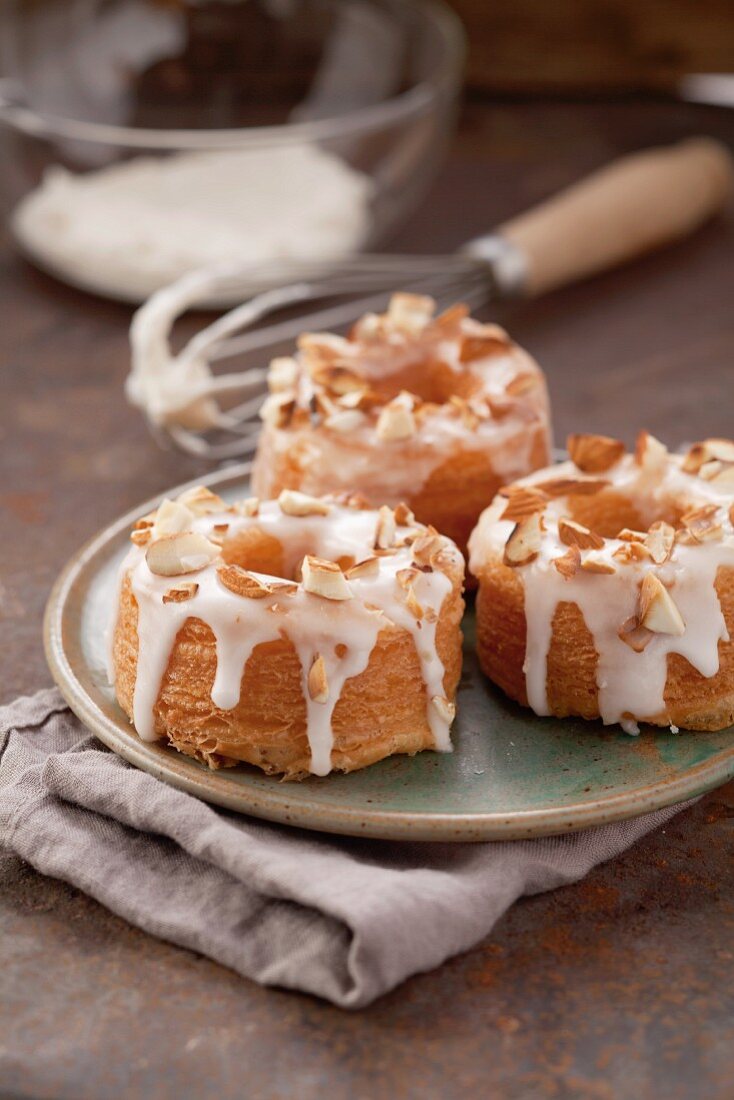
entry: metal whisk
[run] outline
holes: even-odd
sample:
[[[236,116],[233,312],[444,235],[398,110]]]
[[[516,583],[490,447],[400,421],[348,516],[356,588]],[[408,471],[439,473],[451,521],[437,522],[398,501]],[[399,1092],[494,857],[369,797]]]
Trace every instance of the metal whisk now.
[[[699,137],[669,148],[635,154],[611,165],[489,234],[469,242],[450,256],[355,255],[332,262],[278,262],[253,269],[232,263],[193,272],[156,294],[136,313],[131,327],[132,367],[127,386],[128,399],[143,410],[155,434],[189,453],[220,461],[252,454],[259,430],[257,415],[265,391],[266,368],[262,365],[216,376],[211,365],[257,352],[261,363],[303,331],[339,329],[367,311],[382,311],[395,289],[432,295],[441,309],[461,300],[475,311],[494,299],[520,295],[534,296],[608,268],[690,232],[723,207],[731,193],[734,170],[729,152],[717,142]],[[188,309],[244,301],[194,335],[177,353],[171,349],[171,336],[175,323]],[[303,304],[328,301],[327,306],[304,313]],[[288,315],[263,326],[260,322],[286,310]]]

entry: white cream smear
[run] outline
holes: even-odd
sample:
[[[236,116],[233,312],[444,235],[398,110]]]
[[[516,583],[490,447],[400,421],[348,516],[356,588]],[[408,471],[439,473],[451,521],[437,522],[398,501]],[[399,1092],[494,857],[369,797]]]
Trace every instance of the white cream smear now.
[[[358,249],[367,237],[372,184],[368,177],[313,144],[255,149],[174,154],[168,157],[140,157],[84,174],[74,174],[61,167],[49,168],[40,185],[23,200],[12,215],[12,228],[21,246],[40,263],[71,282],[126,300],[139,301],[195,268],[230,261],[256,264],[273,260],[332,258]]]
[[[675,543],[670,559],[661,565],[648,560],[621,562],[612,555],[625,544],[617,538],[605,538],[603,549],[581,550],[581,561],[590,558],[614,568],[614,574],[579,572],[567,579],[552,564],[569,549],[558,537],[558,520],[569,512],[564,498],[550,501],[543,515],[545,528],[538,557],[517,569],[524,588],[527,626],[525,672],[529,706],[539,715],[550,715],[547,693],[547,664],[556,609],[563,602],[576,603],[592,636],[598,659],[596,675],[599,713],[605,724],[620,723],[627,732],[638,733],[636,722],[664,715],[668,654],[680,654],[705,678],[719,672],[719,641],[730,641],[715,584],[719,568],[734,565],[734,531],[728,511],[732,496],[680,469],[680,456],[669,456],[666,472],[653,484],[628,455],[611,470],[599,475],[643,511],[644,493],[658,515],[664,502],[686,501],[690,509],[707,504],[719,505],[722,538],[692,545]],[[686,626],[682,634],[653,633],[644,649],[638,653],[618,636],[622,625],[636,613],[640,583],[647,572],[653,572],[668,589]],[[499,499],[485,512],[470,541],[470,569],[480,575],[487,553],[500,558],[515,523],[499,519],[508,501]],[[526,477],[520,484],[530,485],[558,477],[582,478],[571,461]]]
[[[380,631],[393,624],[408,631],[414,640],[426,691],[426,711],[437,751],[451,751],[449,723],[436,709],[430,699],[444,696],[444,667],[436,649],[436,627],[440,609],[453,584],[440,569],[418,574],[412,587],[421,606],[435,610],[435,620],[417,619],[405,605],[405,593],[395,576],[411,562],[410,547],[400,548],[393,554],[380,557],[377,575],[349,578],[352,599],[336,601],[322,598],[299,587],[292,595],[274,593],[258,600],[239,596],[223,586],[216,575],[221,560],[185,577],[157,576],[147,565],[144,547],[133,546],[123,565],[122,575],[129,575],[138,607],[138,656],[133,708],[134,725],[142,740],[156,740],[154,709],[177,635],[189,617],[206,622],[215,636],[217,668],[210,699],[223,711],[238,706],[245,665],[256,646],[287,636],[294,646],[301,665],[312,773],[325,776],[331,770],[332,717],[345,683],[365,670]],[[285,551],[285,572],[289,576],[306,553],[332,561],[350,554],[359,562],[373,555],[377,513],[334,506],[328,516],[284,516],[276,501],[261,503],[258,516],[244,518],[227,511],[198,517],[191,528],[208,536],[216,524],[229,524],[228,538],[251,526],[277,538]],[[310,698],[307,676],[317,654],[324,659],[329,695],[324,703]],[[184,602],[163,602],[163,596],[178,583],[191,580],[199,584],[196,594]],[[460,561],[460,553],[447,541],[442,553]],[[252,574],[266,583],[278,584],[272,576]],[[398,540],[415,529],[397,527]]]

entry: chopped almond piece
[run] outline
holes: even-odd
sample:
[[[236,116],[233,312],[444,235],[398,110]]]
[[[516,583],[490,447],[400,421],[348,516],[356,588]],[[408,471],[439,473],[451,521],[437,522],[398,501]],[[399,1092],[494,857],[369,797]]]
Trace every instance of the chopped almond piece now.
[[[373,578],[379,574],[379,559],[376,557],[370,557],[357,563],[347,570],[346,576],[349,580]]]
[[[537,376],[529,373],[519,373],[506,384],[505,393],[511,397],[519,397],[529,392],[538,386],[539,381]]]
[[[457,303],[444,311],[436,317],[432,322],[432,327],[444,330],[453,330],[460,326],[461,322],[468,318],[470,312],[468,306],[462,303]]]
[[[346,366],[336,363],[317,363],[310,367],[309,372],[313,381],[335,395],[342,396],[348,393],[359,392],[367,388],[366,380],[354,370]]]
[[[328,682],[325,663],[322,655],[317,655],[312,664],[308,674],[308,689],[310,698],[315,702],[324,704],[328,701],[329,695]]]
[[[237,514],[248,518],[257,516],[259,513],[260,500],[256,497],[251,497],[234,503],[234,509]]]
[[[599,473],[604,472],[621,459],[625,451],[624,443],[618,440],[601,435],[585,434],[573,434],[567,438],[567,448],[572,461],[583,473]]]
[[[291,393],[280,393],[276,392],[267,397],[261,406],[259,412],[259,417],[267,426],[282,429],[289,425],[293,417],[296,407],[295,399]]]
[[[601,549],[604,545],[604,539],[583,525],[569,518],[562,518],[558,521],[558,532],[560,540],[566,545],[579,547],[581,549]]]
[[[235,564],[222,565],[217,571],[217,576],[222,585],[230,591],[241,597],[256,599],[263,598],[273,593],[272,586],[245,569]]]
[[[470,431],[475,431],[479,424],[479,417],[472,410],[465,399],[457,395],[452,395],[449,399],[449,404],[452,409],[456,410],[461,419],[464,426]]]
[[[445,546],[444,541],[441,536],[429,530],[413,541],[411,545],[412,560],[423,569],[432,568],[435,560]]]
[[[653,561],[657,564],[663,564],[670,556],[675,542],[675,529],[669,524],[663,521],[658,521],[652,524],[644,540],[645,544],[649,551]]]
[[[576,545],[570,545],[566,553],[552,560],[557,571],[566,579],[570,579],[576,574],[580,567],[581,559],[579,547]]]
[[[375,538],[375,548],[385,550],[393,546],[396,535],[396,524],[393,510],[384,504],[379,510]]]
[[[159,538],[165,535],[175,534],[183,531],[190,530],[194,520],[194,513],[183,502],[164,499],[157,510],[151,532],[153,538]]]
[[[662,469],[668,456],[668,451],[664,444],[643,429],[638,435],[635,448],[635,462],[649,473]]]
[[[683,471],[689,473],[699,473],[704,464],[714,460],[726,463],[734,463],[734,441],[726,439],[711,438],[692,445],[684,458],[682,464]]]
[[[610,485],[609,481],[598,479],[555,478],[535,485],[535,488],[540,490],[553,499],[566,496],[581,495],[593,495]]]
[[[723,533],[720,519],[716,518],[720,510],[718,505],[711,503],[690,511],[681,517],[681,523],[685,529],[695,542],[703,542],[717,540],[722,537]]]
[[[386,316],[386,320],[391,328],[410,336],[419,336],[429,323],[434,315],[436,303],[431,297],[407,293],[394,293],[391,298]]]
[[[411,395],[404,396],[401,394],[383,407],[379,415],[376,427],[377,437],[384,442],[391,442],[403,440],[412,437],[416,430],[416,425]]]
[[[631,541],[625,542],[614,551],[612,555],[615,560],[625,564],[637,561],[647,561],[651,560],[651,555],[647,546],[642,542]]]
[[[542,532],[542,521],[540,515],[536,513],[519,521],[515,526],[506,543],[504,551],[504,563],[514,567],[527,564],[536,558],[541,546]]]
[[[357,409],[345,409],[341,410],[337,410],[326,417],[324,421],[324,425],[327,429],[344,434],[352,433],[362,427],[366,420],[365,414]]]
[[[143,528],[141,529],[133,529],[130,535],[130,539],[134,544],[140,546],[145,545],[151,540],[151,528]]]
[[[162,603],[179,602],[183,602],[187,601],[195,596],[200,588],[197,582],[187,582],[171,589],[162,596]]]
[[[204,486],[198,486],[186,491],[177,498],[177,502],[185,505],[196,516],[204,515],[227,510],[228,506],[222,498]]]
[[[301,517],[316,515],[328,515],[331,510],[331,505],[319,498],[308,495],[297,490],[283,489],[278,498],[278,503],[282,512],[287,515]]]
[[[219,548],[208,540],[204,535],[197,532],[186,531],[164,536],[151,542],[146,551],[146,561],[152,573],[162,576],[175,576],[200,571],[219,555]]]
[[[267,377],[268,387],[271,393],[280,393],[286,391],[292,391],[296,385],[298,374],[298,363],[293,357],[277,357],[270,361]]]
[[[682,635],[685,631],[685,624],[675,603],[666,588],[655,574],[650,572],[646,574],[641,585],[638,604],[638,621],[640,625],[656,633],[662,633],[672,635]]]
[[[599,574],[610,575],[616,573],[615,567],[609,563],[589,555],[581,563],[581,569],[593,574]]]
[[[412,511],[404,502],[400,502],[394,509],[394,516],[396,523],[400,526],[412,526],[415,522],[415,517]]]
[[[337,563],[307,555],[304,559],[302,565],[302,578],[304,590],[310,593],[326,599],[338,601],[352,599],[352,592],[342,571]]]
[[[616,538],[622,541],[629,542],[635,542],[644,543],[648,533],[627,528],[623,528],[617,534]]]
[[[540,490],[533,487],[526,487],[521,486],[513,488],[508,498],[508,503],[500,519],[516,521],[534,513],[543,511],[548,501],[548,497]]]
[[[626,644],[636,652],[639,653],[643,651],[652,639],[653,635],[652,631],[638,624],[637,618],[634,616],[625,621],[618,633],[618,637]]]
[[[462,363],[466,364],[492,356],[504,354],[512,344],[507,332],[498,325],[490,324],[483,324],[467,318],[462,327],[461,340],[459,358]]]
[[[436,695],[431,698],[431,702],[436,711],[443,720],[449,724],[453,722],[456,712],[456,708],[455,704],[444,697]]]

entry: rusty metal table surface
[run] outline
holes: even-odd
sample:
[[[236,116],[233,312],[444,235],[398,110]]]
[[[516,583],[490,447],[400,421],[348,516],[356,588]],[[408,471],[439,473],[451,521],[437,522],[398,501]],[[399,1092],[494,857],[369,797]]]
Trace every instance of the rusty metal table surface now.
[[[730,783],[582,883],[516,904],[485,943],[429,974],[416,977],[365,1012],[346,1014],[302,995],[260,989],[201,957],[146,937],[76,891],[6,856],[0,860],[0,1092],[8,1096],[89,1098],[206,1096],[262,1098],[381,1097],[731,1097],[734,1093],[734,895],[731,872],[734,832],[734,785]],[[159,451],[121,394],[127,363],[128,309],[67,290],[25,266],[4,243],[0,252],[0,452],[2,701],[48,684],[39,635],[43,603],[57,570],[82,541],[129,506],[203,469],[196,461]],[[548,370],[558,439],[571,429],[599,430],[631,440],[641,424],[674,444],[705,434],[732,434],[733,311],[732,304],[733,227],[722,220],[666,253],[538,302],[504,307],[498,315]],[[733,141],[732,116],[713,108],[628,100],[612,104],[468,106],[452,156],[422,210],[400,236],[400,245],[425,250],[448,249],[618,153],[702,131]]]

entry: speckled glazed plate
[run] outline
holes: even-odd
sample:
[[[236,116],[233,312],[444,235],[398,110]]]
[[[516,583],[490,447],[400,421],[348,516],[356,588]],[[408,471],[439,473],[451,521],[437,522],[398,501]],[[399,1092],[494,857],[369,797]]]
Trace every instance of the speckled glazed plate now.
[[[466,652],[452,755],[425,752],[413,758],[395,757],[356,773],[284,783],[246,766],[214,772],[170,748],[140,741],[113,697],[104,669],[104,633],[110,610],[118,564],[128,548],[128,532],[132,521],[155,505],[155,501],[140,506],[92,539],[68,564],[56,582],[48,603],[45,624],[46,652],[51,671],[69,705],[111,750],[158,778],[213,803],[262,818],[327,832],[401,840],[477,841],[555,834],[632,817],[703,793],[734,776],[734,728],[716,733],[673,733],[647,730],[634,739],[617,728],[576,720],[541,719],[512,703],[482,677],[473,654],[473,613],[468,611],[465,624]],[[204,480],[230,500],[247,494],[247,468],[237,466]]]

